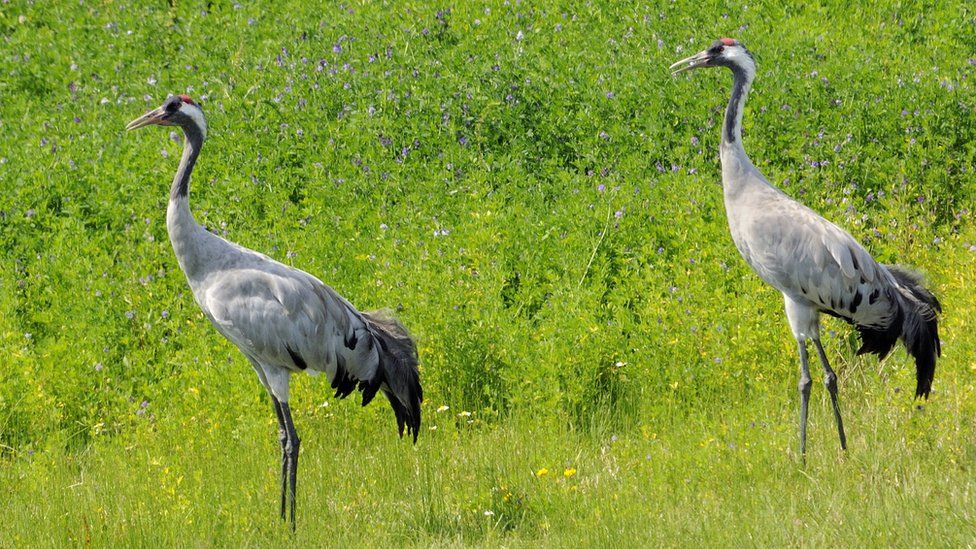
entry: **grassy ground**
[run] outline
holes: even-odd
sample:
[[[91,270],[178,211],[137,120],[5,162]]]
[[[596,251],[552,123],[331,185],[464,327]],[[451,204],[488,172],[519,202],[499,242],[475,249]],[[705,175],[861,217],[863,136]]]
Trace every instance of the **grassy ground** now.
[[[966,3],[876,2],[862,10],[832,2],[787,9],[772,3],[467,3],[451,8],[412,2],[326,4],[13,2],[0,6],[0,129],[0,488],[6,496],[0,545],[260,545],[361,543],[434,545],[725,544],[966,545],[976,537],[973,467],[976,451],[973,317],[976,174],[974,10]],[[164,129],[125,134],[123,125],[172,94],[186,92],[203,104],[211,130],[190,196],[198,220],[233,240],[320,276],[361,308],[391,307],[420,340],[426,429],[416,447],[396,438],[390,410],[333,401],[324,379],[302,378],[294,384],[293,407],[303,440],[298,533],[292,538],[276,519],[277,443],[270,404],[240,353],[218,336],[192,300],[166,238],[163,209],[181,146]],[[769,178],[855,235],[880,261],[912,264],[924,272],[945,306],[942,359],[930,401],[911,401],[912,367],[901,349],[883,363],[852,357],[858,343],[844,324],[826,319],[825,343],[839,375],[851,450],[840,454],[824,390],[815,386],[808,463],[796,457],[796,356],[777,294],[749,272],[727,236],[716,149],[731,77],[719,70],[672,79],[666,66],[727,34],[742,40],[756,55],[760,71],[745,114],[745,147]]]

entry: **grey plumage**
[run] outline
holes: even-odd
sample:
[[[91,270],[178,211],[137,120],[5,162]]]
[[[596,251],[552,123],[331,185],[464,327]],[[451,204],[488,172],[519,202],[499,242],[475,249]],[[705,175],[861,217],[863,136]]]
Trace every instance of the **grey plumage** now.
[[[783,294],[789,323],[797,341],[801,360],[800,389],[801,396],[800,451],[805,454],[806,424],[810,384],[806,343],[813,342],[825,371],[825,382],[830,393],[841,445],[847,447],[837,396],[836,375],[830,367],[820,342],[819,315],[823,313],[842,318],[856,327],[863,341],[859,354],[874,353],[883,358],[900,338],[915,359],[917,380],[916,396],[929,396],[937,358],[940,354],[937,313],[942,309],[934,295],[922,286],[918,276],[902,268],[881,265],[850,235],[770,184],[750,160],[741,143],[741,123],[743,107],[755,73],[755,63],[750,53],[737,41],[723,37],[706,50],[672,65],[675,74],[694,68],[719,66],[729,68],[733,74],[733,89],[725,117],[720,148],[724,199],[731,236],[741,255],[760,277]]]
[[[214,235],[195,222],[189,208],[188,195],[190,175],[208,131],[202,109],[186,96],[173,96],[158,108],[129,123],[127,130],[150,125],[180,126],[185,132],[184,152],[172,185],[167,213],[167,227],[174,252],[198,304],[217,330],[241,350],[270,394],[279,423],[282,458],[281,516],[284,520],[289,499],[291,527],[295,525],[295,490],[300,440],[295,429],[288,403],[290,375],[301,371],[326,373],[338,397],[344,398],[357,389],[363,393],[363,406],[369,403],[378,391],[383,391],[393,408],[401,438],[405,429],[416,441],[421,423],[421,392],[416,345],[404,327],[387,313],[361,313],[326,284],[311,275]]]

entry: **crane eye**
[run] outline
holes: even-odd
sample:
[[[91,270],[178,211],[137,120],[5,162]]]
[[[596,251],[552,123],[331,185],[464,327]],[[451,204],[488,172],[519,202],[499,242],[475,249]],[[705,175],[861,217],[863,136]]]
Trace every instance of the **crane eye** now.
[[[167,100],[163,107],[165,111],[169,112],[173,112],[177,111],[180,107],[182,102],[178,96],[173,96]]]

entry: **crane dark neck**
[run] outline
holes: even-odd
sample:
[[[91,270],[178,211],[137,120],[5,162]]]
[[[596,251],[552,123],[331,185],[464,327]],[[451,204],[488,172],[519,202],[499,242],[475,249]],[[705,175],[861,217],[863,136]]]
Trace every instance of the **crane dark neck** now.
[[[752,76],[743,68],[737,65],[731,65],[731,69],[734,77],[731,97],[726,111],[722,136],[722,143],[728,145],[737,145],[741,147],[741,134],[742,114],[746,98],[752,82]]]
[[[185,140],[184,149],[180,164],[175,176],[171,189],[170,200],[187,199],[189,186],[190,176],[199,154],[204,140],[202,133],[194,125],[184,126]]]

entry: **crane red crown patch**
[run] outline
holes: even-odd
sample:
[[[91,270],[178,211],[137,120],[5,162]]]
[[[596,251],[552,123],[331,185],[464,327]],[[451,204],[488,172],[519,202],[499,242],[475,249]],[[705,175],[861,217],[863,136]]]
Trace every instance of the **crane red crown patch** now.
[[[720,40],[724,45],[728,46],[732,46],[737,44],[737,40],[730,38],[721,38]]]
[[[185,94],[180,94],[182,95],[178,95],[183,102],[195,105],[196,104],[189,96]]]

